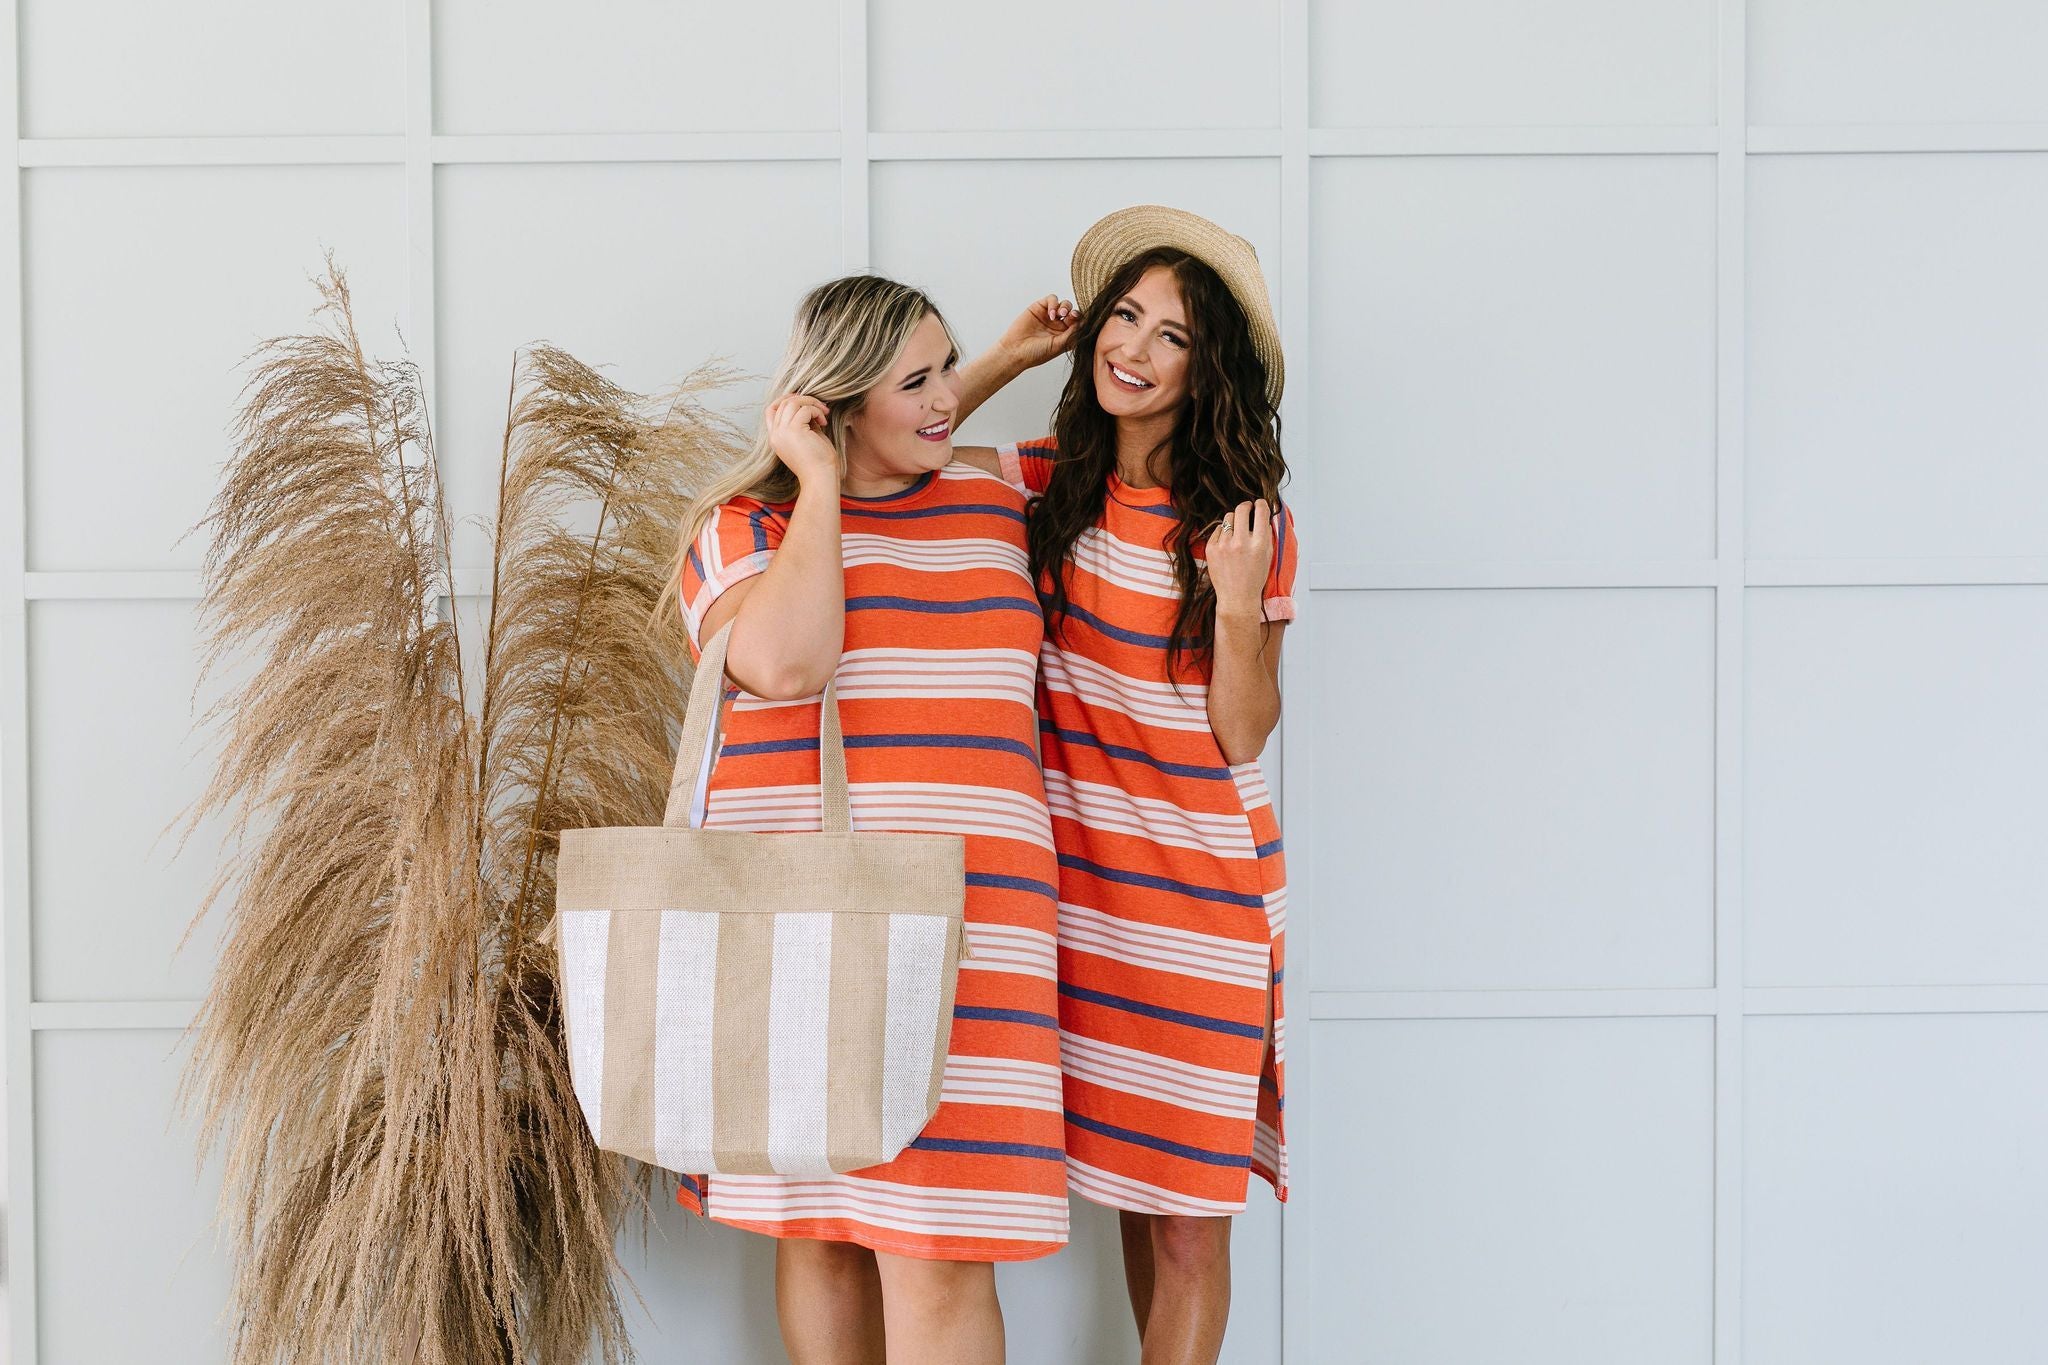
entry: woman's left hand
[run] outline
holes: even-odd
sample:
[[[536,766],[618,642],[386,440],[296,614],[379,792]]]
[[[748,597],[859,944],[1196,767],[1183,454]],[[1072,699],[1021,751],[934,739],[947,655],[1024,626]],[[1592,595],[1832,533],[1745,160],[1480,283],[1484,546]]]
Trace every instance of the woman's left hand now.
[[[1218,613],[1247,614],[1255,618],[1263,615],[1263,597],[1274,554],[1271,507],[1264,498],[1243,502],[1212,527],[1206,543],[1206,565],[1216,596]]]

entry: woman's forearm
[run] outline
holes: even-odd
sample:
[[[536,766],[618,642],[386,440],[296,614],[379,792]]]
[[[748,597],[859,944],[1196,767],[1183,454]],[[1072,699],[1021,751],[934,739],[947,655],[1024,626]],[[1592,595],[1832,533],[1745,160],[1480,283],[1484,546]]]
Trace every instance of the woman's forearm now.
[[[997,344],[958,369],[959,396],[952,421],[956,433],[976,409],[1029,368],[1030,362]]]
[[[1215,625],[1211,679],[1207,696],[1207,716],[1226,762],[1237,765],[1258,758],[1280,717],[1281,697],[1276,680],[1283,623],[1265,623],[1257,613],[1218,611]]]
[[[783,538],[766,568],[738,608],[729,653],[728,673],[751,693],[773,700],[790,700],[816,695],[832,677],[843,647],[845,594],[841,538],[839,489],[820,481],[802,486]]]

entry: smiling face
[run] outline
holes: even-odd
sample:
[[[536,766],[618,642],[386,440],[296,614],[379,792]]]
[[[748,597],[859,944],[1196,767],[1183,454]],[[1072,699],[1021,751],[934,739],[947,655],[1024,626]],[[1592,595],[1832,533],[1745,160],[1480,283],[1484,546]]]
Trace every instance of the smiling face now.
[[[1094,355],[1094,379],[1098,402],[1105,412],[1118,419],[1140,419],[1173,414],[1186,398],[1191,334],[1179,282],[1170,268],[1158,264],[1146,270],[1134,286],[1114,302],[1097,338]]]
[[[888,373],[866,395],[844,421],[847,466],[850,479],[871,481],[912,476],[943,467],[953,459],[952,421],[958,400],[957,356],[941,319],[929,313],[919,323]]]

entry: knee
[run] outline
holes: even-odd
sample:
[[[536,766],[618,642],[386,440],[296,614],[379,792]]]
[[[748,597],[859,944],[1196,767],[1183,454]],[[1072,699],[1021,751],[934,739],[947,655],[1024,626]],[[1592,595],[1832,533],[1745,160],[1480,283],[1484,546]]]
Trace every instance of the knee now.
[[[1228,1264],[1231,1219],[1227,1217],[1160,1215],[1152,1220],[1152,1240],[1155,1259],[1162,1267],[1192,1273],[1207,1272]]]
[[[986,1263],[896,1258],[884,1255],[877,1257],[886,1296],[922,1312],[945,1312],[994,1293],[993,1265]]]
[[[786,1271],[793,1271],[808,1278],[830,1281],[862,1279],[874,1272],[874,1252],[853,1243],[802,1238],[778,1239],[776,1246],[779,1263]]]

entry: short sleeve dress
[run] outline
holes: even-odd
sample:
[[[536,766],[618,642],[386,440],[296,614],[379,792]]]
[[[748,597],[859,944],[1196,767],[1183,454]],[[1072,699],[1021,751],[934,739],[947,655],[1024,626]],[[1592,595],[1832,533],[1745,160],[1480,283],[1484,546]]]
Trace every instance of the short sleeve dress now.
[[[1134,489],[1113,475],[1101,515],[1075,544],[1068,567],[1069,612],[1063,636],[1049,628],[1040,653],[1039,711],[1045,775],[1060,868],[1059,989],[1070,1188],[1097,1203],[1150,1214],[1227,1215],[1243,1210],[1254,1170],[1287,1198],[1287,1154],[1284,1136],[1284,925],[1287,891],[1281,834],[1259,762],[1227,764],[1206,715],[1208,666],[1189,661],[1169,680],[1168,647],[1180,598],[1166,542],[1177,520],[1167,488]],[[1285,506],[1275,516],[1276,553],[1262,602],[1268,620],[1291,621],[1298,547]],[[1006,482],[1031,497],[1045,491],[1058,450],[1049,438],[998,448]]]
[[[900,1256],[961,1261],[1025,1260],[1057,1251],[1068,1239],[1057,1021],[1055,916],[1057,869],[1036,748],[1033,684],[1043,625],[1022,542],[1023,499],[1000,480],[958,461],[890,496],[841,498],[846,636],[836,675],[846,744],[852,825],[858,829],[959,833],[966,839],[965,943],[939,1111],[906,1150],[886,1164],[831,1177],[684,1176],[677,1200],[718,1221],[770,1235],[851,1242]],[[727,682],[732,703],[708,781],[700,782],[692,822],[705,828],[811,832],[820,829],[819,696],[787,703],[753,697]],[[694,656],[704,615],[722,593],[768,567],[794,506],[741,496],[721,505],[688,553],[678,588]]]

